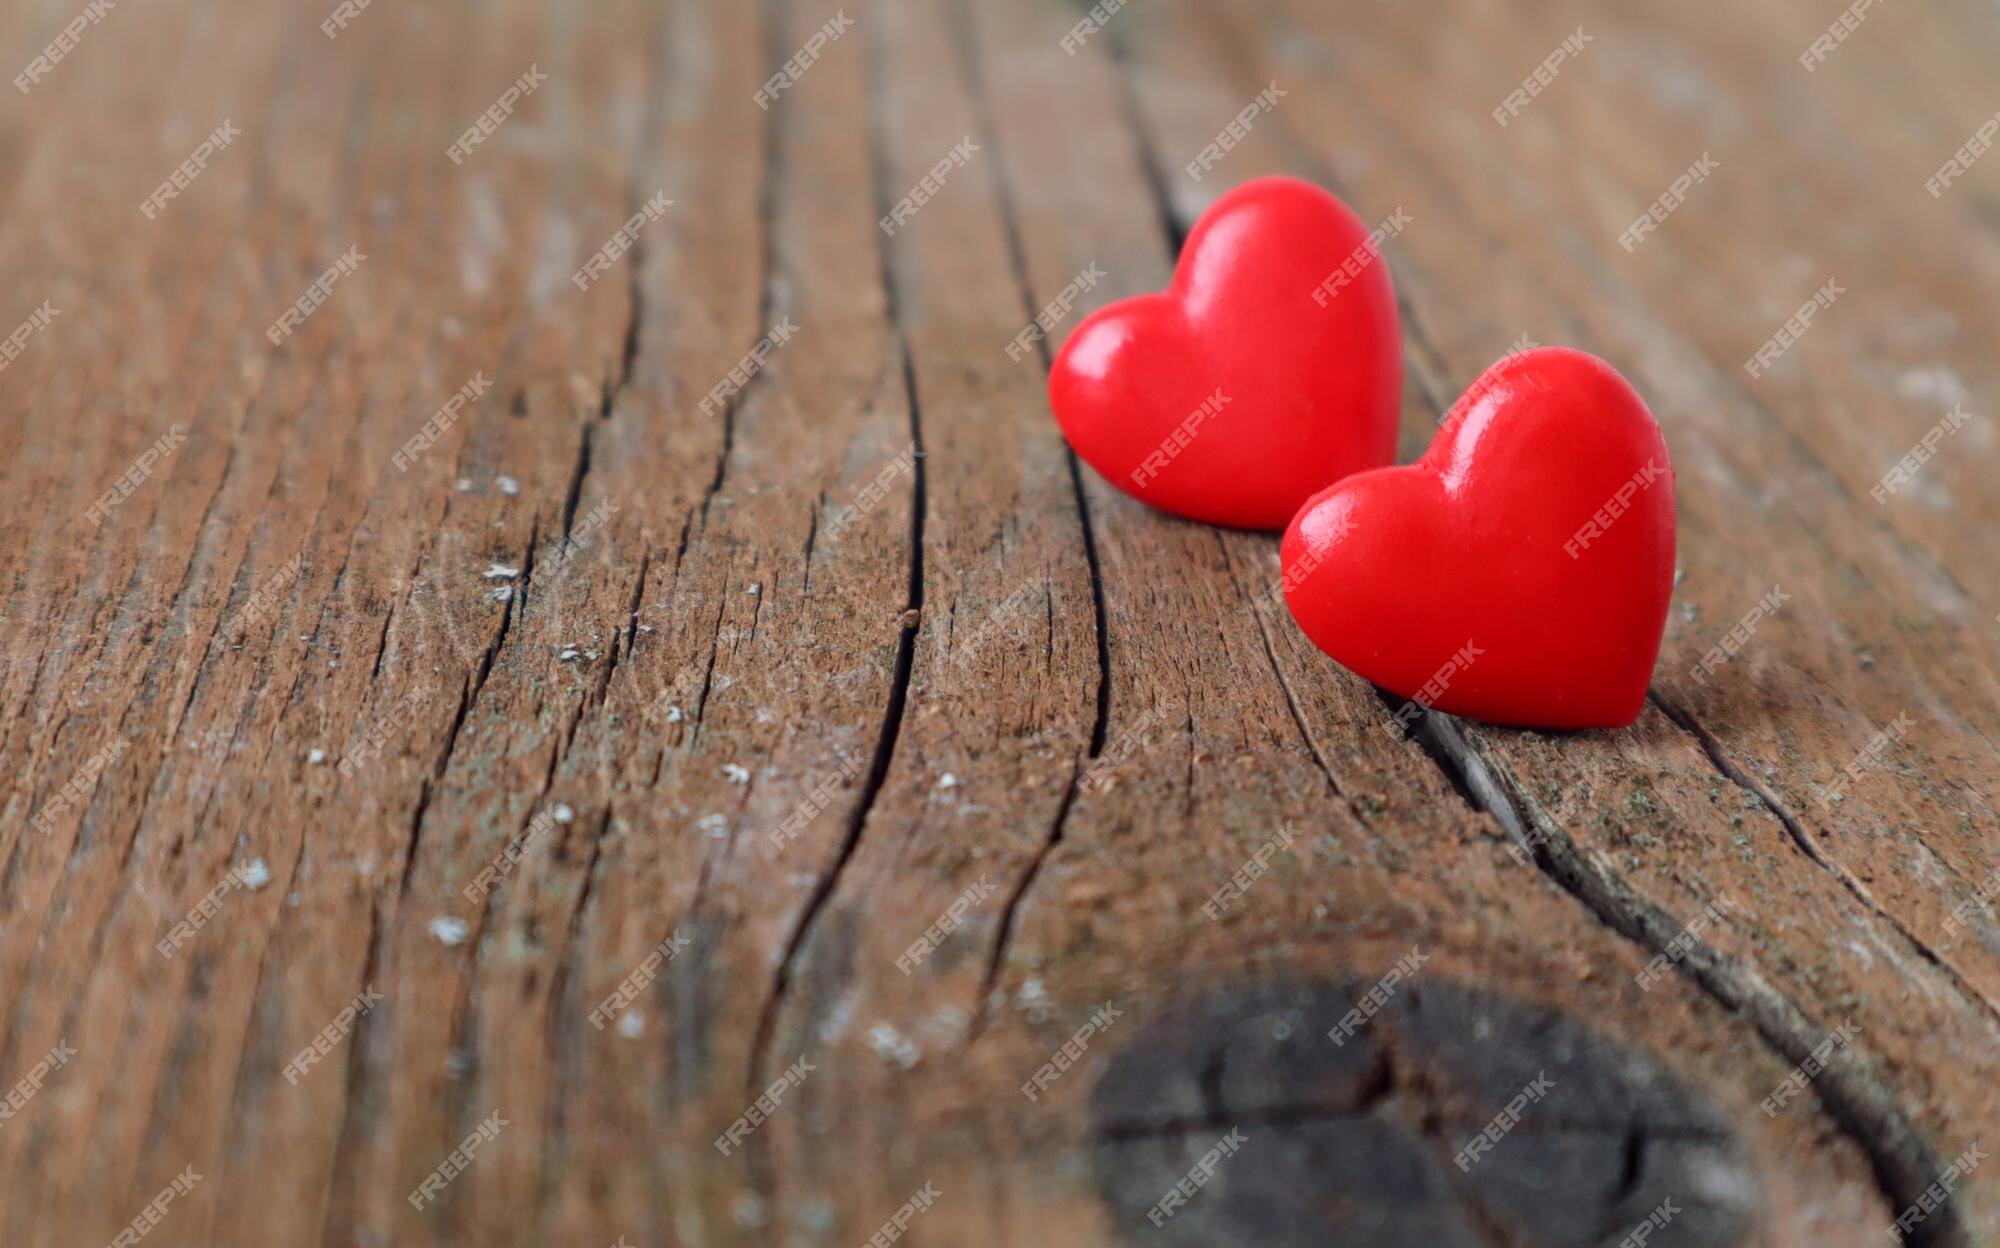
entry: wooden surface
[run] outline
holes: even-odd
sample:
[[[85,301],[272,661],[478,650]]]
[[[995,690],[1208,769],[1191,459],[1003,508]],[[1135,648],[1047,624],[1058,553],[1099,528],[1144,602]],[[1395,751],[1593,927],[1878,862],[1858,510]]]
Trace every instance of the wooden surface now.
[[[1048,0],[846,0],[851,25],[766,112],[751,97],[836,11],[804,0],[442,6],[393,1],[362,9],[329,40],[317,5],[115,5],[0,116],[0,320],[58,308],[0,375],[0,859],[0,1085],[30,1092],[0,1124],[6,1244],[105,1244],[190,1168],[148,1245],[861,1244],[928,1184],[901,1242],[924,1244],[1616,1244],[1666,1199],[1683,1209],[1652,1244],[1873,1245],[1956,1157],[2000,1144],[2000,493],[1994,486],[2000,159],[1930,196],[1923,185],[1992,113],[2000,12],[1974,0],[1875,8],[1811,73],[1798,64],[1835,5],[1134,0],[1068,54],[1080,9]],[[1407,460],[1458,391],[1523,335],[1611,359],[1653,404],[1678,466],[1681,577],[1647,713],[1620,733],[1545,734],[1426,719],[1417,741],[1392,736],[1382,696],[1314,651],[1271,597],[1276,541],[1151,514],[1071,460],[1044,404],[1045,358],[1087,307],[1162,284],[1192,218],[1230,184],[1280,170],[1332,185],[1367,219],[1412,218],[1386,251],[1405,308]],[[2000,1186],[1979,1169],[1912,1236],[1926,1245],[2000,1244]],[[1473,1169],[1452,1155],[1539,1072],[1556,1087]],[[1039,351],[1014,362],[1005,347],[1089,265],[1106,274]],[[1742,365],[1827,280],[1847,291],[1764,376]],[[10,3],[9,65],[25,66],[80,10]],[[151,220],[136,207],[225,118],[243,131]],[[1704,151],[1719,167],[1632,252],[1617,238]],[[1870,488],[1958,402],[1971,417],[1886,504]],[[444,150],[531,65],[548,77],[459,165]],[[1425,961],[1349,1045],[1323,1037],[1413,947]],[[569,276],[657,193],[674,202],[587,291]],[[1199,183],[1181,171],[1272,80],[1285,94]],[[1232,1127],[1246,1141],[1161,1229],[1146,1213]],[[979,149],[893,237],[876,221],[965,138]],[[405,473],[391,458],[475,374],[491,386]],[[1579,24],[1592,38],[1504,128],[1490,115]],[[289,339],[264,332],[348,248],[365,256]],[[1787,599],[1710,678],[1690,671],[1774,585]],[[1853,1029],[1808,1091],[1769,1115],[1759,1105],[1837,1028]],[[798,329],[732,401],[701,401],[784,319]],[[726,1156],[714,1141],[797,1061],[803,1080]],[[98,525],[88,509],[175,426],[186,436]],[[493,1114],[504,1122],[425,1208],[408,1196]],[[1268,871],[1212,921],[1203,904],[1284,828]],[[677,950],[608,1027],[590,1017],[666,941]],[[1020,1089],[1096,1014],[1079,1060],[1031,1101]],[[962,922],[906,975],[897,963],[961,897]],[[1833,798],[1844,771],[1891,722],[1908,725]],[[487,894],[463,890],[513,845],[518,861]],[[284,1071],[332,1025],[326,1059]]]

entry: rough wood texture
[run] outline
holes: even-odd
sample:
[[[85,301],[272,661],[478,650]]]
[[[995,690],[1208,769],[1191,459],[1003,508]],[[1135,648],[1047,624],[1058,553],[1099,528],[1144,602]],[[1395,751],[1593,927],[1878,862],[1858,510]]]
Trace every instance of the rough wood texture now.
[[[806,1],[368,6],[328,36],[304,4],[107,8],[0,117],[4,328],[54,305],[0,376],[0,644],[0,1084],[17,1091],[0,1129],[7,1244],[105,1244],[187,1171],[148,1244],[805,1245],[864,1242],[910,1201],[909,1244],[1614,1244],[1672,1199],[1653,1244],[1872,1245],[1967,1148],[2000,1143],[2000,493],[1993,490],[1997,177],[1982,163],[1935,199],[1923,184],[1988,117],[2000,15],[1973,0],[1876,9],[1810,73],[1797,60],[1838,14],[1822,6],[1134,1],[1066,52],[1082,9],[1045,0],[847,0],[850,25],[767,111],[752,96],[837,12]],[[1229,184],[1283,170],[1331,184],[1367,218],[1412,217],[1388,248],[1408,337],[1404,454],[1420,450],[1455,393],[1522,336],[1611,358],[1653,403],[1679,468],[1682,577],[1648,713],[1621,733],[1540,734],[1427,718],[1413,741],[1390,734],[1382,696],[1314,651],[1271,597],[1276,541],[1151,514],[1072,461],[1045,410],[1046,358],[1087,307],[1162,284],[1192,219]],[[1982,1169],[1913,1229],[1913,1243],[2000,1244],[2000,1191]],[[1761,377],[1742,363],[1830,278],[1848,291]],[[1870,487],[1957,403],[1972,418],[1886,503]],[[225,118],[243,131],[150,220],[136,206]],[[7,61],[27,67],[78,11],[11,4]],[[1181,170],[1271,80],[1286,93],[1199,183]],[[1105,275],[1034,353],[1008,357],[1020,329],[1090,265]],[[1618,237],[1704,151],[1719,168],[1629,253]],[[1555,1084],[1476,1167],[1454,1155],[1539,1073]],[[444,152],[530,66],[547,76],[460,165]],[[1147,1215],[1232,1127],[1245,1142],[1160,1230]],[[1592,38],[1504,128],[1490,115],[1579,24]],[[657,194],[674,201],[587,290],[569,276]],[[877,220],[964,139],[978,149],[893,236]],[[264,330],[350,247],[363,257],[288,339]],[[1773,585],[1788,598],[1712,676],[1692,670]],[[403,470],[395,456],[472,377],[489,388]],[[731,398],[703,401],[777,325],[797,326]],[[1402,959],[1407,968],[1347,1044],[1325,1037]],[[97,524],[86,513],[163,436],[169,450]],[[486,1123],[464,1170],[416,1209],[409,1195]],[[1213,919],[1203,906],[1253,856],[1270,868]],[[1773,1114],[1761,1106],[1817,1049],[1827,1068]],[[749,1135],[715,1144],[776,1083],[784,1096]],[[917,961],[909,952],[947,912],[961,921]]]

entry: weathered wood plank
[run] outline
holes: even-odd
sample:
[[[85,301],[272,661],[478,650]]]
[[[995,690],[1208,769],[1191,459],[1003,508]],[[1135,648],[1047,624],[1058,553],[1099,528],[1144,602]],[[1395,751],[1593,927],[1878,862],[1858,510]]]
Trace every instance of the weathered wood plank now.
[[[1836,620],[1862,653],[1913,655],[1899,665],[1900,705],[1953,706],[1924,685],[1926,672],[1957,685],[1950,643],[1930,643],[1897,608],[1869,617],[1841,609],[1848,592],[1824,581],[1813,547],[1882,553],[1868,570],[1876,583],[1908,585],[1901,602],[1922,593],[1924,571],[1881,540],[1869,500],[1818,488],[1825,476],[1803,448],[1819,444],[1808,435],[1759,436],[1761,405],[1731,392],[1736,357],[1681,346],[1676,330],[1654,311],[1715,274],[1753,273],[1783,245],[1779,221],[1758,236],[1758,185],[1716,176],[1713,195],[1739,199],[1708,232],[1676,215],[1670,230],[1643,243],[1641,258],[1687,235],[1740,242],[1740,255],[1668,266],[1642,300],[1619,294],[1595,325],[1566,327],[1567,339],[1636,364],[1642,388],[1653,394],[1680,459],[1686,609],[1673,621],[1663,659],[1660,698],[1685,725],[1642,721],[1634,745],[1594,760],[1594,738],[1556,739],[1479,729],[1467,734],[1499,770],[1541,833],[1576,838],[1600,865],[1612,863],[1668,916],[1691,917],[1719,899],[1744,901],[1750,912],[1710,942],[1757,965],[1807,1007],[1804,1031],[1816,1040],[1852,1013],[1874,1032],[1858,1047],[1883,1059],[1889,1081],[1923,1108],[1920,1120],[1943,1154],[1955,1155],[1993,1114],[1985,1079],[1939,1050],[1940,1031],[1956,1038],[1943,1052],[1994,1053],[1990,1004],[1955,965],[1937,966],[1927,941],[1950,908],[1937,902],[1932,870],[1906,912],[1875,897],[1840,861],[1850,848],[1873,879],[1904,877],[1910,854],[1883,851],[1882,829],[1930,825],[1936,832],[1911,846],[1976,864],[1990,811],[1978,795],[1992,773],[1985,739],[1953,708],[1929,731],[1959,738],[1942,752],[1965,761],[1945,783],[1972,801],[1972,809],[1917,820],[1898,785],[1878,797],[1858,785],[1839,809],[1852,833],[1827,851],[1814,843],[1838,825],[1804,785],[1764,759],[1813,760],[1832,773],[1850,756],[1847,743],[1801,739],[1813,721],[1768,710],[1803,687],[1884,705],[1868,665],[1825,654],[1826,627],[1799,633],[1782,618],[1759,632],[1748,657],[1763,664],[1766,644],[1795,646],[1772,677],[1747,690],[1728,669],[1705,689],[1680,675],[1773,580],[1795,588],[1816,620]],[[1398,193],[1406,195],[1412,170],[1433,170],[1454,189],[1428,213],[1413,201],[1412,214],[1452,223],[1452,229],[1413,229],[1404,241],[1413,253],[1440,257],[1412,279],[1492,292],[1488,305],[1519,308],[1446,372],[1468,380],[1517,324],[1530,332],[1554,312],[1528,283],[1575,287],[1581,275],[1623,274],[1614,244],[1621,217],[1602,214],[1602,234],[1575,229],[1577,214],[1550,197],[1568,178],[1528,178],[1482,126],[1463,120],[1474,94],[1455,79],[1433,118],[1410,120],[1399,100],[1430,71],[1423,27],[1406,22],[1401,37],[1353,56],[1352,75],[1379,104],[1359,114],[1345,94],[1338,109],[1323,101],[1325,74],[1301,80],[1302,131],[1351,147],[1384,130],[1399,139]],[[1558,109],[1597,133],[1626,134],[1642,122],[1606,113],[1589,81],[1571,87],[1581,100],[1552,90],[1519,129],[1553,125]],[[1796,521],[1759,504],[1752,482],[1774,477],[1815,491]],[[1556,140],[1544,135],[1542,168],[1590,171],[1616,167],[1613,138],[1573,166],[1555,164]],[[1740,698],[1717,722],[1683,712],[1677,695]],[[1726,774],[1704,748],[1715,742],[1704,720],[1742,742]],[[1483,46],[1508,46],[1523,64],[1535,64],[1534,44],[1511,28]],[[1767,830],[1783,854],[1745,854],[1744,823]],[[1951,905],[1962,904],[1986,873],[1958,874]],[[1468,236],[1480,219],[1508,248],[1477,247]],[[1720,607],[1706,586],[1740,584],[1742,602]],[[1781,132],[1741,142],[1746,154],[1780,150]],[[1676,646],[1695,618],[1714,620],[1708,638]],[[1445,341],[1453,318],[1424,318],[1426,338]],[[1516,239],[1522,219],[1552,222],[1548,235]],[[1720,303],[1688,319],[1698,332],[1718,323]],[[1840,271],[1864,272],[1870,261],[1855,253],[1833,262]],[[1612,47],[1622,35],[1612,14],[1599,27]],[[1991,708],[1976,692],[1962,704],[1976,718]],[[1905,1179],[1920,1189],[1936,1172],[1919,1165]],[[1512,212],[1488,212],[1498,192],[1515,197]],[[1764,726],[1783,727],[1783,745],[1765,746]],[[1453,139],[1428,162],[1413,158],[1438,145],[1435,135]],[[1776,818],[1763,808],[1774,791],[1787,813]],[[1870,380],[1855,371],[1847,392],[1864,394]],[[1734,406],[1734,419],[1691,424]],[[1937,1080],[1968,1086],[1939,1096]],[[1647,129],[1670,130],[1663,118],[1648,116]],[[1519,263],[1542,255],[1537,275]],[[1763,791],[1740,792],[1732,775]],[[1786,526],[1758,546],[1758,533]],[[1455,388],[1432,379],[1440,397]],[[1645,203],[1634,181],[1629,202]],[[1592,286],[1616,292],[1601,275]]]
[[[303,4],[196,15],[116,8],[7,116],[0,308],[63,307],[0,379],[0,760],[0,1081],[66,1041],[78,1050],[0,1132],[0,1179],[26,1243],[106,1242],[185,1167],[205,1176],[150,1235],[152,1243],[810,1243],[863,1240],[928,1183],[909,1243],[1506,1242],[1529,1236],[1615,1242],[1664,1195],[1690,1194],[1685,1243],[1875,1243],[1901,1202],[1993,1120],[2000,932],[1979,900],[1995,832],[1992,425],[1976,417],[1887,505],[1867,491],[1957,395],[1989,394],[1990,195],[1976,179],[1935,201],[1921,183],[1981,119],[1967,104],[2000,33],[1972,4],[1881,13],[1811,76],[1791,62],[1828,16],[1803,3],[1735,13],[1473,5],[1331,14],[1295,0],[1129,6],[1069,54],[1072,6],[872,0],[767,111],[752,95],[835,15],[811,4],[616,3],[583,10],[368,8],[330,41]],[[1165,283],[1178,234],[1227,185],[1278,170],[1330,181],[1366,215],[1416,218],[1390,248],[1410,338],[1403,450],[1417,452],[1451,394],[1521,335],[1599,350],[1654,401],[1681,467],[1683,582],[1648,715],[1625,733],[1549,736],[1429,720],[1423,745],[1391,736],[1380,696],[1309,647],[1270,595],[1276,543],[1155,515],[1075,465],[1045,412],[1044,360],[1089,306]],[[1827,275],[1854,289],[1765,377],[1735,370]],[[1599,38],[1505,131],[1486,112],[1579,20]],[[1724,167],[1631,255],[1616,234],[1706,145]],[[1540,1069],[1558,1091],[1476,1170],[1452,1152]],[[1758,1108],[1811,1041],[1848,1020],[1862,1031],[1808,1096],[1770,1117]],[[245,131],[157,221],[132,208],[225,115]],[[1231,1125],[1252,1139],[1162,1232],[1146,1211]],[[1686,673],[1772,581],[1796,597],[1710,679]],[[531,64],[550,76],[461,167],[441,151]],[[1429,960],[1346,1045],[1317,1037],[1413,946]],[[1179,171],[1274,76],[1287,94],[1199,184]],[[348,246],[368,257],[286,341],[263,329]],[[189,435],[99,528],[83,512],[172,425]],[[2000,1207],[1974,1186],[1925,1232],[1950,1245],[2000,1236]],[[651,197],[675,201],[587,291],[569,275]],[[1917,725],[1834,804],[1819,796],[1871,734],[1904,709]],[[406,1196],[491,1114],[507,1123],[426,1209]],[[391,458],[475,374],[492,386],[403,471]],[[1636,980],[1690,917],[1740,902],[1650,991]],[[799,1058],[814,1067],[740,1147],[713,1144]],[[1007,345],[1082,272],[1104,274],[1022,359]],[[892,234],[876,222],[964,140],[975,146]],[[776,323],[797,325],[732,399],[703,404]],[[1095,1015],[1080,1062],[1029,1098],[1021,1088]],[[369,990],[382,994],[304,1071],[286,1066]],[[1203,903],[1257,854],[1271,869],[1212,921]],[[155,947],[222,882],[214,912],[167,957]],[[24,63],[58,18],[17,10]],[[76,805],[29,821],[80,772]]]
[[[1065,877],[1065,864],[1073,854],[1086,853],[1085,864],[1116,877],[1131,870],[1130,862],[1146,862],[1174,852],[1175,841],[1190,837],[1191,829],[1174,834],[1171,821],[1165,829],[1146,829],[1147,836],[1142,845],[1124,844],[1116,854],[1072,848],[1079,820],[1089,820],[1094,800],[1087,795],[1080,800],[1066,827],[1065,837],[1049,861],[1047,887],[1073,886],[1075,898],[1088,898],[1102,908],[1111,909],[1110,898],[1146,905],[1137,918],[1131,913],[1090,914],[1092,906],[1066,907],[1056,921],[1070,928],[1072,945],[1065,947],[1059,935],[1054,941],[1064,956],[1059,959],[1044,956],[1033,964],[1045,972],[1051,964],[1058,966],[1063,979],[1070,978],[1100,957],[1120,968],[1121,982],[1129,987],[1132,956],[1120,949],[1116,935],[1122,926],[1143,933],[1152,946],[1148,956],[1159,957],[1159,944],[1173,950],[1171,931],[1192,919],[1187,899],[1167,905],[1188,917],[1177,921],[1173,916],[1161,914],[1157,883],[1148,888],[1098,882],[1079,884]],[[1212,579],[1216,571],[1228,569],[1201,551],[1215,540],[1210,534],[1144,514],[1135,507],[1127,508],[1122,498],[1090,483],[1093,512],[1100,506],[1117,520],[1102,522],[1106,599],[1113,638],[1146,637],[1156,629],[1170,636],[1184,632],[1193,636],[1220,634],[1230,652],[1250,656],[1259,655],[1254,616],[1237,623],[1236,630],[1248,624],[1252,635],[1237,634],[1241,643],[1228,647],[1229,631],[1212,617],[1185,628],[1137,619],[1137,612],[1121,621],[1120,605],[1142,599],[1149,611],[1156,612],[1176,602],[1169,587],[1184,579],[1182,574],[1159,575],[1161,553],[1176,550],[1171,541],[1181,532],[1193,535],[1182,558],[1208,561],[1208,570],[1191,568],[1184,576],[1197,584]],[[1038,176],[1012,179],[1014,186],[1059,188],[1076,185],[1073,179],[1066,180],[1054,163],[1069,156],[1029,137],[1049,133],[1048,121],[1054,116],[1088,114],[1107,102],[1115,106],[1115,96],[1073,102],[1052,86],[1055,76],[1051,71],[1005,99],[994,109],[1002,134],[1009,129],[1006,119],[1036,117],[1044,123],[1040,127],[1023,122],[1013,138],[1002,145],[1012,160],[1027,160]],[[1240,664],[1243,660],[1205,656],[1198,650],[1192,653],[1168,651],[1176,656],[1165,663],[1151,657],[1134,660],[1134,670],[1148,675],[1133,677],[1141,691],[1138,704],[1148,710],[1164,705],[1164,748],[1146,747],[1141,756],[1153,755],[1151,768],[1136,762],[1132,784],[1136,786],[1163,774],[1178,774],[1178,767],[1170,772],[1156,761],[1159,754],[1185,755],[1203,750],[1205,745],[1173,730],[1179,724],[1205,725],[1211,722],[1208,716],[1183,710],[1190,702],[1173,703],[1188,696],[1188,692],[1159,687],[1149,676],[1168,667],[1169,663]],[[1207,798],[1218,811],[1229,811],[1229,822],[1241,820],[1250,826],[1228,829],[1238,837],[1250,832],[1263,817],[1275,816],[1288,805],[1297,811],[1301,797],[1279,798],[1276,807],[1269,806],[1270,795],[1255,790],[1264,786],[1252,782],[1252,792],[1238,792],[1235,785],[1226,785],[1222,794]],[[1265,681],[1261,692],[1257,692],[1258,681],[1243,674],[1240,667],[1234,680],[1221,676],[1233,694],[1266,698],[1263,725],[1251,739],[1280,741],[1294,732],[1279,689]],[[1150,257],[1127,243],[1121,248],[1114,245],[1102,267],[1112,272],[1120,271],[1117,261],[1131,258],[1139,271],[1135,277],[1119,279],[1140,286],[1155,284],[1163,276],[1160,240],[1154,240]],[[1074,251],[1040,266],[1039,298],[1052,296],[1074,271],[1084,266],[1094,251]],[[1143,591],[1137,582],[1128,581],[1120,593],[1121,550],[1132,551],[1130,532],[1140,531],[1148,556]],[[1142,808],[1164,811],[1183,810],[1191,802],[1198,810],[1203,801],[1200,795],[1177,791],[1167,796],[1139,802]],[[1025,222],[1061,220],[1067,214],[1052,210],[1047,202],[1030,202],[1029,195],[1022,193],[1020,213]],[[1112,720],[1106,737],[1115,742],[1120,739],[1118,646],[1113,647]],[[1429,784],[1436,787],[1437,778],[1413,749],[1405,748],[1399,757]],[[1105,221],[1089,241],[1098,245],[1130,237],[1129,230],[1121,235],[1115,221]],[[1023,914],[1023,934],[1033,931],[1039,911],[1034,907],[1035,895],[1029,894]],[[1363,705],[1371,730],[1380,723],[1378,703],[1363,690]],[[1395,895],[1382,887],[1379,875],[1372,884],[1355,887],[1354,893],[1363,897]],[[1191,932],[1183,930],[1182,938],[1198,949],[1203,942],[1200,928],[1209,926],[1205,920]],[[1144,193],[1135,168],[1127,159],[1128,182],[1133,194]],[[1304,763],[1310,756],[1296,738],[1288,749],[1297,763]],[[1086,159],[1096,178],[1107,178],[1105,161]],[[1238,592],[1264,585],[1263,576],[1255,576],[1238,585]],[[1285,953],[1275,953],[1271,961],[1290,970]],[[1030,257],[1035,257],[1035,230],[1027,230]],[[1132,834],[1125,818],[1114,818],[1112,825]],[[1253,848],[1259,836],[1234,849],[1239,854]],[[1399,896],[1393,906],[1398,910],[1416,903]],[[1205,857],[1221,858],[1221,846],[1206,851]],[[1051,990],[1046,975],[1038,985],[1042,992]],[[1247,762],[1249,757],[1239,745],[1236,757]],[[1252,660],[1258,672],[1264,670],[1261,658]],[[1280,930],[1290,930],[1281,920],[1271,924]],[[1201,956],[1189,954],[1188,960],[1201,965]],[[1145,878],[1157,881],[1155,870],[1148,870]],[[1240,946],[1228,956],[1242,958]],[[1365,918],[1358,921],[1364,931],[1370,925]],[[1130,728],[1139,716],[1133,715],[1126,723]],[[1243,538],[1246,544],[1268,540]],[[1087,940],[1076,930],[1080,928],[1089,932]],[[1030,272],[1038,268],[1031,258]],[[999,62],[1007,65],[1007,57],[1001,56]],[[1657,1026],[1656,1020],[1648,1020],[1649,1026]],[[1138,820],[1141,826],[1152,820]],[[1178,874],[1169,869],[1167,877]],[[1090,999],[1087,989],[1082,999]],[[1233,115],[1233,108],[1222,115]]]

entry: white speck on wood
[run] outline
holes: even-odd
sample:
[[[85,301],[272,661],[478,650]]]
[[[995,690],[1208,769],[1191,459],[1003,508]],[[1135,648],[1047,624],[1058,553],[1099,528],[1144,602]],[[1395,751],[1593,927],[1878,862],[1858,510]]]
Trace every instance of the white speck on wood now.
[[[913,1068],[921,1059],[922,1051],[916,1044],[889,1023],[879,1022],[870,1028],[869,1037],[870,1045],[878,1054],[886,1059],[895,1061],[905,1069]]]

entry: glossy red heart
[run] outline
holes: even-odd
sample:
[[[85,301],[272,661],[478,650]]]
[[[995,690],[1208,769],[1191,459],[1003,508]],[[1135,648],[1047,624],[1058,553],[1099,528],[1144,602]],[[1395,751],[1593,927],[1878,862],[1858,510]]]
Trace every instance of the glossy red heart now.
[[[1490,368],[1454,406],[1426,454],[1416,463],[1353,475],[1319,494],[1294,518],[1282,542],[1285,599],[1304,633],[1344,666],[1404,699],[1484,721],[1556,729],[1624,726],[1639,716],[1658,652],[1672,587],[1675,544],[1674,478],[1661,430],[1636,391],[1607,363],[1574,349],[1544,348],[1511,355]]]
[[[1408,220],[1399,213],[1374,231],[1330,192],[1295,178],[1267,177],[1245,183],[1222,197],[1203,215],[1186,241],[1169,289],[1109,304],[1080,323],[1054,362],[1049,384],[1051,406],[1072,448],[1113,485],[1154,506],[1194,520],[1239,527],[1281,529],[1312,494],[1351,473],[1393,462],[1401,389],[1401,341],[1392,284],[1379,244]]]

